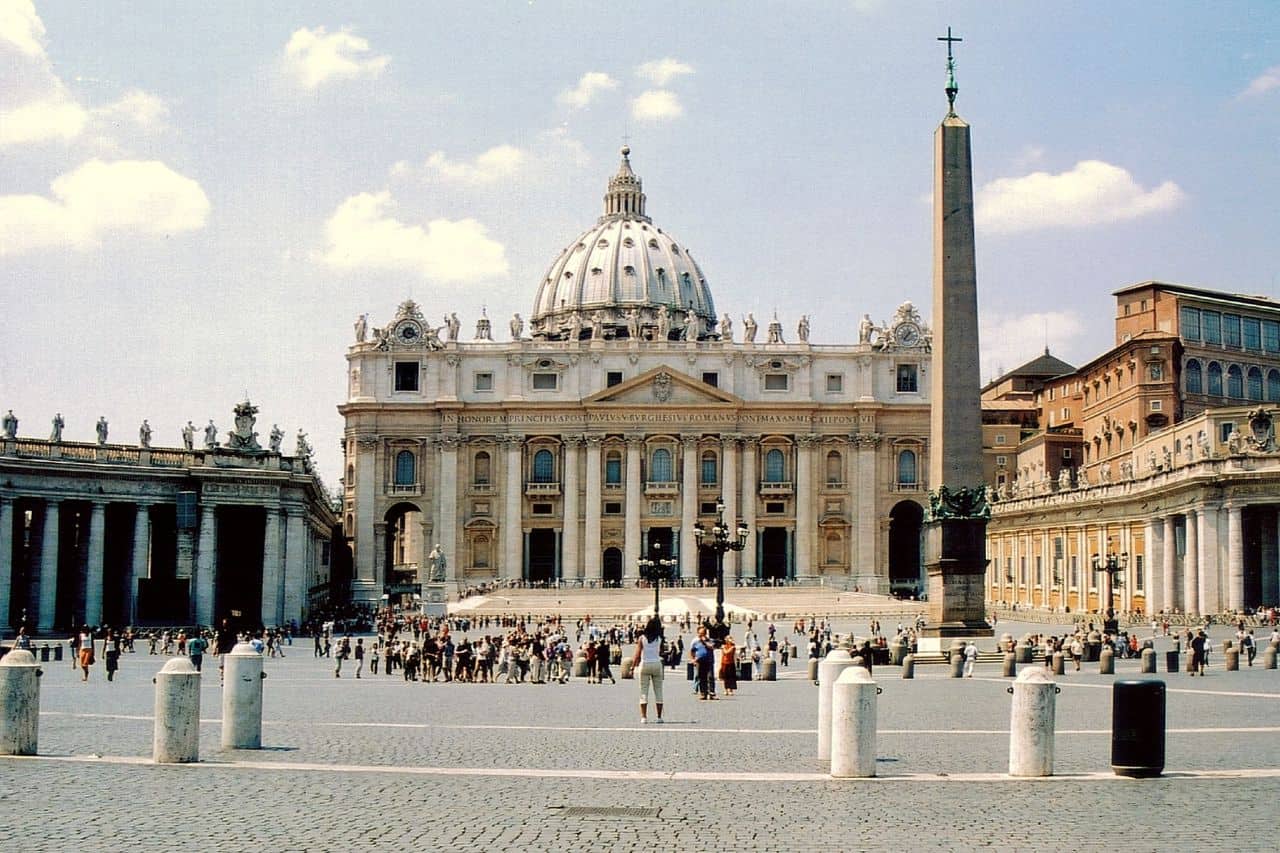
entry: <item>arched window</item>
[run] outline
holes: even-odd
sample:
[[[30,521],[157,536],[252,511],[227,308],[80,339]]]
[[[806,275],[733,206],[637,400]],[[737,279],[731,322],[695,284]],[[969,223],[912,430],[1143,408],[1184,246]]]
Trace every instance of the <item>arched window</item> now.
[[[701,458],[701,477],[700,482],[704,485],[715,485],[718,481],[717,458],[715,453],[711,451],[706,451]]]
[[[533,459],[533,483],[554,483],[554,457],[550,450],[542,449],[536,452]]]
[[[1247,394],[1249,399],[1253,401],[1261,401],[1263,398],[1263,380],[1260,368],[1254,366],[1249,368],[1247,375]]]
[[[397,453],[395,468],[395,486],[411,486],[415,484],[415,457],[411,451],[404,450]]]
[[[1267,376],[1266,399],[1271,402],[1280,402],[1280,370],[1273,369],[1268,372]]]
[[[914,487],[917,483],[917,463],[915,451],[910,450],[902,450],[898,458],[898,485],[904,487]]]
[[[779,449],[775,448],[768,451],[765,458],[765,473],[764,482],[771,483],[779,483],[786,482],[785,471],[785,460],[783,452]]]
[[[616,451],[612,451],[607,454],[605,464],[605,481],[607,485],[622,485],[622,463],[621,454]]]
[[[1185,373],[1185,388],[1187,393],[1196,394],[1203,393],[1203,372],[1200,364],[1198,360],[1192,359],[1187,362]]]
[[[1209,395],[1221,397],[1223,393],[1223,386],[1222,367],[1216,362],[1210,362],[1208,368],[1208,375],[1207,390]]]
[[[486,486],[491,483],[491,459],[489,453],[485,451],[481,451],[476,454],[474,462],[474,481],[475,485]]]
[[[672,459],[670,451],[664,448],[659,448],[654,451],[651,464],[651,482],[665,483],[674,482],[672,464]]]
[[[1239,399],[1244,398],[1243,375],[1239,366],[1232,365],[1228,368],[1227,379],[1227,397]]]
[[[839,484],[843,482],[842,458],[838,451],[832,450],[826,455],[826,483],[830,485],[835,484]]]

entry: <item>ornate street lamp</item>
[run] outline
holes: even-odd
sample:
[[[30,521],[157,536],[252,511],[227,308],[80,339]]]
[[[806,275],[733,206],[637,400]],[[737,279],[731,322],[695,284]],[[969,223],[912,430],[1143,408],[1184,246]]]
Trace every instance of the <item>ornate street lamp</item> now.
[[[708,530],[699,522],[695,524],[694,535],[699,552],[714,552],[716,562],[717,600],[714,622],[707,625],[709,634],[718,645],[729,634],[729,628],[724,618],[724,577],[723,556],[728,551],[743,551],[750,531],[743,523],[735,523],[732,518],[726,523],[724,516],[725,505],[722,498],[718,497],[716,503],[716,520],[713,526]]]
[[[1128,562],[1128,552],[1122,552],[1118,555],[1109,551],[1105,558],[1097,554],[1092,555],[1092,567],[1095,573],[1105,573],[1107,578],[1103,631],[1115,635],[1118,631],[1118,621],[1115,617],[1113,606],[1113,597],[1115,588],[1123,585],[1123,578]]]
[[[673,578],[678,561],[673,558],[661,559],[661,542],[654,542],[650,548],[651,557],[638,559],[638,566],[641,576],[652,583],[654,590],[654,610],[655,616],[660,616],[660,588],[663,581],[670,583]]]

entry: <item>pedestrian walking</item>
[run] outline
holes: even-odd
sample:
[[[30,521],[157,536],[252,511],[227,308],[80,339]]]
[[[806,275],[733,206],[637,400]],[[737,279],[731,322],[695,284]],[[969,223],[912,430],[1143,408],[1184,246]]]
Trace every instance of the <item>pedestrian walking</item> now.
[[[721,648],[721,657],[719,671],[719,676],[723,686],[725,695],[730,696],[736,694],[738,669],[737,648],[731,636],[726,636]]]
[[[365,651],[362,638],[357,638],[354,654],[356,662],[355,678],[360,679],[364,667]]]
[[[107,682],[113,682],[115,673],[118,669],[121,650],[120,639],[116,633],[109,629],[104,640],[104,660]]]
[[[978,649],[975,642],[971,640],[965,648],[964,657],[963,673],[964,677],[971,678],[973,677],[974,670],[978,656]]]
[[[711,691],[711,683],[713,675],[714,652],[705,626],[699,626],[697,630],[697,638],[690,647],[690,660],[696,667],[696,685],[700,700],[708,700],[717,698]]]
[[[640,713],[642,725],[648,722],[647,714],[649,693],[651,688],[654,696],[657,723],[663,723],[663,678],[664,674],[661,655],[663,633],[660,621],[656,615],[649,619],[642,634],[638,639],[633,664],[638,668],[640,687]]]
[[[90,668],[94,662],[94,647],[95,643],[92,632],[88,626],[84,625],[78,635],[78,660],[82,673],[82,681],[87,682]]]

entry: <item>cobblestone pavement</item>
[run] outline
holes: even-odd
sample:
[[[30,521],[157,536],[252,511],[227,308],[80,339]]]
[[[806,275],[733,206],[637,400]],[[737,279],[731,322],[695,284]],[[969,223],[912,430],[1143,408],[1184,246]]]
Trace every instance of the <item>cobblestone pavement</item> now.
[[[878,779],[832,782],[816,757],[816,690],[795,665],[775,683],[744,682],[738,696],[698,703],[682,670],[666,673],[667,724],[640,726],[634,680],[611,685],[426,685],[383,675],[334,679],[331,665],[296,644],[287,660],[266,660],[263,751],[220,749],[220,690],[215,659],[202,687],[201,763],[160,767],[151,764],[153,677],[163,658],[126,654],[116,683],[106,683],[100,666],[84,685],[67,662],[44,665],[39,758],[0,758],[0,850],[575,850],[1034,849],[1038,850],[1275,849],[1274,805],[1280,793],[1280,671],[1222,672],[1219,654],[1209,678],[1159,673],[1168,686],[1167,776],[1158,780],[1121,780],[1110,772],[1111,683],[1137,676],[1137,662],[1118,661],[1116,677],[1098,675],[1096,664],[1058,679],[1055,778],[1041,780],[1007,779],[1009,697],[997,664],[980,664],[974,679],[949,679],[941,667],[921,667],[913,681],[879,667]],[[574,811],[584,808],[646,810],[621,815]]]

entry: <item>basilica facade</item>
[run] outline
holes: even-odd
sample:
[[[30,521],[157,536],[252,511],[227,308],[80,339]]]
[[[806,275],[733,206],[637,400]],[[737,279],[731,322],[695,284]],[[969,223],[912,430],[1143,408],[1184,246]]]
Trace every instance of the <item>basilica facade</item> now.
[[[634,583],[640,558],[673,558],[687,583],[715,579],[715,555],[698,553],[694,526],[714,524],[718,507],[749,530],[744,550],[723,557],[727,583],[826,578],[870,591],[916,593],[922,589],[920,535],[928,486],[930,331],[909,301],[885,324],[850,318],[851,342],[825,345],[810,340],[808,317],[758,324],[753,314],[718,316],[708,281],[687,246],[647,216],[645,195],[624,148],[620,167],[608,182],[603,215],[559,253],[534,289],[532,314],[512,317],[496,341],[490,319],[479,317],[471,340],[463,340],[460,320],[440,306],[401,302],[392,321],[374,326],[361,316],[348,352],[348,398],[338,409],[345,419],[342,523],[354,555],[353,597],[368,602],[428,579],[429,568],[458,585],[497,581],[609,585]]]

